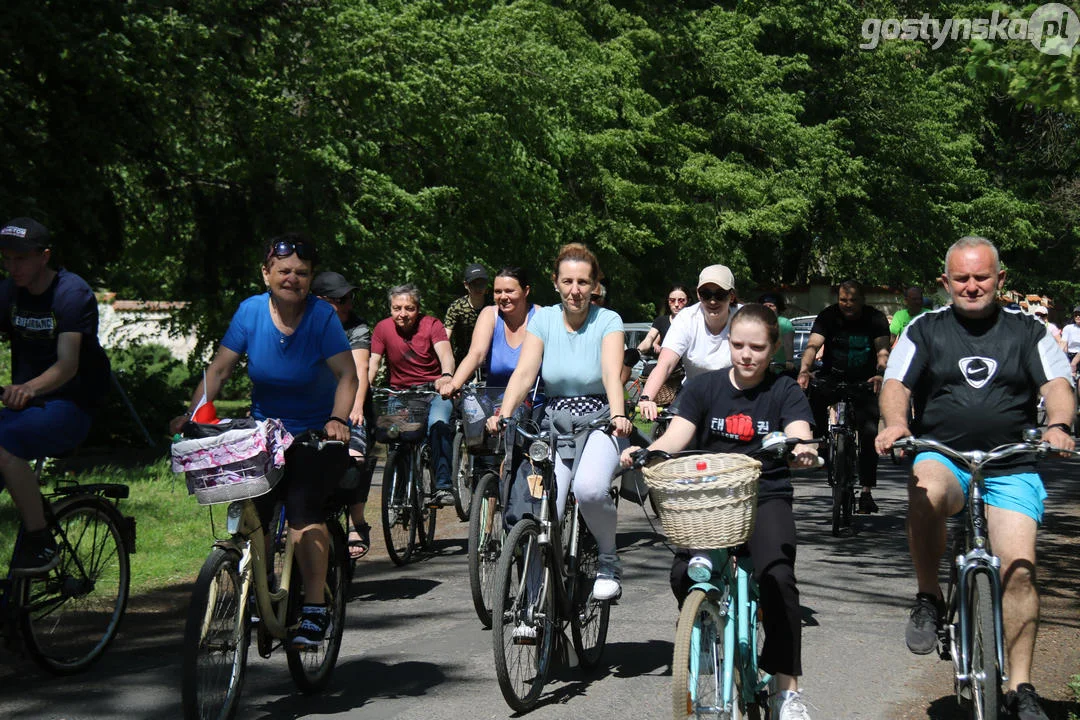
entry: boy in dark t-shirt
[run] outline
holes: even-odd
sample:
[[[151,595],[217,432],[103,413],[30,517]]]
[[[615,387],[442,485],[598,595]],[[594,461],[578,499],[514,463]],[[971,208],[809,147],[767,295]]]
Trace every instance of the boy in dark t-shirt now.
[[[29,460],[69,452],[87,436],[93,413],[109,384],[109,362],[97,340],[97,302],[89,286],[77,275],[48,266],[52,255],[49,231],[30,218],[16,218],[0,229],[0,248],[9,277],[0,282],[0,330],[11,340],[12,384],[3,388],[2,400],[6,408],[0,412],[0,485],[6,485],[21,515],[27,535],[10,569],[15,577],[47,573],[59,562],[55,543],[46,525],[41,493]]]

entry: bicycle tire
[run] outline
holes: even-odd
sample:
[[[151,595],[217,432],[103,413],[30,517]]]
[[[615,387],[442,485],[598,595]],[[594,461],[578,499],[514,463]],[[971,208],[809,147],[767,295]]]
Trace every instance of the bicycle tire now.
[[[709,601],[704,590],[696,589],[690,592],[685,599],[678,619],[673,651],[672,672],[672,717],[680,720],[684,718],[709,718],[714,720],[730,717],[734,720],[739,719],[738,692],[734,691],[729,716],[721,706],[722,696],[723,639],[724,618],[718,613],[716,605]],[[733,675],[736,684],[740,681],[737,670]]]
[[[214,547],[204,563],[196,580],[185,625],[182,664],[182,693],[183,709],[186,720],[227,720],[236,713],[242,688],[250,637],[250,624],[242,601],[244,580],[239,569],[241,555],[234,550]]]
[[[549,559],[538,542],[539,524],[528,518],[520,521],[512,528],[503,546],[497,569],[496,589],[493,601],[493,618],[492,635],[496,673],[503,696],[508,705],[517,712],[527,712],[535,706],[546,682],[554,649],[557,619]],[[512,637],[519,624],[534,628],[537,633],[533,644],[525,644]],[[531,583],[526,582],[529,575],[533,578]]]
[[[453,453],[451,469],[454,475],[452,489],[456,513],[460,521],[469,522],[472,499],[472,458],[469,453],[464,432],[459,423],[458,429],[453,440]]]
[[[831,531],[834,537],[840,537],[843,518],[843,509],[847,501],[846,495],[849,482],[847,475],[849,468],[846,457],[847,449],[847,436],[842,432],[835,432],[831,434],[829,475],[832,492]]]
[[[469,519],[468,562],[471,596],[478,617],[485,628],[490,628],[492,624],[492,599],[494,592],[497,565],[504,538],[503,518],[501,505],[499,476],[493,472],[485,472],[476,483],[471,504],[473,511]]]
[[[570,620],[573,644],[582,670],[593,670],[599,665],[605,647],[610,617],[610,601],[598,601],[592,598],[592,590],[599,565],[599,553],[596,540],[579,515],[576,525],[578,535],[576,568],[568,568],[571,572],[568,590],[572,614]]]
[[[971,630],[971,694],[970,717],[979,720],[997,720],[1001,682],[1001,674],[997,664],[997,656],[993,598],[991,580],[985,572],[976,572],[972,578],[970,604]]]
[[[408,562],[415,544],[416,525],[412,505],[412,494],[409,488],[410,461],[407,450],[397,450],[390,453],[385,463],[381,493],[381,510],[384,539],[387,553],[393,563],[400,566]]]
[[[419,467],[415,469],[414,476],[415,480],[412,485],[415,497],[413,502],[419,545],[426,550],[433,550],[436,528],[438,507],[432,503],[426,502],[426,498],[432,497],[434,493],[434,472],[430,445],[424,442],[419,451]]]
[[[299,689],[308,695],[324,688],[332,675],[340,649],[344,626],[347,597],[345,579],[347,572],[346,536],[335,516],[326,521],[329,539],[325,599],[330,617],[330,622],[323,642],[314,649],[297,649],[290,643],[285,644],[286,655],[291,676]],[[302,577],[298,562],[294,559],[289,594],[289,608],[288,615],[290,627],[299,622],[304,596]]]
[[[45,576],[22,579],[15,597],[19,598],[22,636],[28,653],[39,666],[52,674],[65,675],[82,671],[98,660],[115,638],[127,604],[130,588],[130,559],[121,528],[124,520],[112,504],[96,495],[73,496],[58,503],[54,511],[55,524],[67,539],[58,540],[59,564]]]

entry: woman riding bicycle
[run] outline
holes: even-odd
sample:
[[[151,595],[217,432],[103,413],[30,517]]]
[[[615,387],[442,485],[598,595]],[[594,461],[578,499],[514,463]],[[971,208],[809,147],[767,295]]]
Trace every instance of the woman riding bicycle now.
[[[433,383],[435,391],[441,391],[453,376],[454,362],[451,346],[443,324],[436,318],[420,313],[420,290],[412,283],[392,287],[388,293],[390,316],[376,324],[372,337],[368,378],[373,386],[384,354],[388,366],[390,387],[397,390]],[[427,426],[435,478],[435,490],[432,501],[441,506],[453,505],[451,470],[452,432],[450,421],[453,404],[443,397],[432,396],[429,407]]]
[[[646,419],[655,420],[658,412],[655,398],[681,359],[687,381],[707,371],[725,368],[731,363],[728,350],[728,326],[734,303],[734,276],[725,265],[711,265],[700,272],[697,288],[699,302],[680,312],[672,321],[671,326],[664,340],[657,364],[650,374],[637,406]]]
[[[691,447],[711,452],[748,453],[760,449],[763,437],[778,430],[792,437],[810,439],[812,414],[806,396],[791,378],[770,373],[770,361],[780,341],[776,314],[761,304],[748,304],[737,310],[730,323],[730,368],[703,374],[686,383],[670,426],[648,449],[675,452]],[[760,590],[765,639],[759,662],[760,668],[774,675],[778,709],[779,720],[808,719],[798,691],[798,678],[801,674],[801,615],[795,573],[796,537],[792,506],[793,490],[787,465],[783,461],[764,459],[759,482],[757,517],[754,530],[747,544]],[[692,584],[686,573],[691,551],[679,550],[671,568],[671,587],[681,605]],[[794,446],[792,466],[809,467],[815,462],[816,452],[811,444]],[[634,446],[622,453],[622,463],[629,468]]]
[[[558,487],[557,511],[562,515],[572,480],[576,497],[584,519],[597,541],[600,562],[592,593],[596,600],[613,600],[621,595],[616,545],[616,506],[609,492],[612,475],[618,469],[619,449],[633,428],[625,414],[623,386],[620,382],[624,345],[622,320],[616,313],[591,304],[590,297],[598,286],[599,266],[595,256],[581,243],[563,245],[556,259],[553,280],[561,298],[561,305],[542,308],[529,323],[517,367],[509,380],[502,407],[504,415],[511,416],[532,388],[542,369],[547,396],[544,427],[579,427],[603,415],[611,418],[617,440],[598,430],[568,446],[558,448],[561,461],[556,463],[555,474]],[[497,418],[488,418],[488,432],[497,432]]]
[[[321,429],[330,440],[349,442],[349,416],[357,392],[358,382],[349,344],[333,308],[309,292],[316,255],[314,243],[300,234],[291,233],[271,239],[261,270],[268,292],[244,300],[233,317],[220,346],[194,394],[188,412],[172,421],[170,429],[177,433],[202,402],[212,402],[244,353],[248,359],[248,374],[252,382],[251,415],[256,419],[278,418],[292,435]],[[295,544],[305,594],[300,623],[291,642],[299,648],[317,646],[324,638],[329,618],[323,597],[328,563],[329,536],[325,522],[329,502],[349,461],[344,446],[330,446],[320,451],[295,443],[286,453],[285,475],[272,492],[255,500],[264,527],[270,527],[274,503],[283,496],[288,525]]]
[[[655,318],[653,323],[646,335],[638,345],[637,349],[641,354],[656,356],[660,354],[663,341],[669,330],[672,322],[677,314],[688,305],[689,291],[683,284],[675,283],[666,295],[666,311]]]

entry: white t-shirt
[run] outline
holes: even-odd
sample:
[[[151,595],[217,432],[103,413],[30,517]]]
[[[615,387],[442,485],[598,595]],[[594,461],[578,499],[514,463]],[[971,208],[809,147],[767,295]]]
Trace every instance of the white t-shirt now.
[[[1063,328],[1060,335],[1067,345],[1067,353],[1073,353],[1080,352],[1080,327],[1073,322]]]
[[[675,352],[681,357],[687,381],[705,372],[722,369],[732,365],[728,338],[731,318],[739,306],[731,306],[728,325],[718,334],[712,334],[705,325],[704,312],[699,302],[681,311],[672,319],[671,326],[661,345]]]

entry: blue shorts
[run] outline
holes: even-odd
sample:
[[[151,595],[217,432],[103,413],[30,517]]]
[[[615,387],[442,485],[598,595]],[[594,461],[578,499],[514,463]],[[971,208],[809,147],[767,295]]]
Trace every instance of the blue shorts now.
[[[988,477],[983,478],[986,491],[985,500],[988,505],[1017,512],[1029,517],[1041,524],[1047,494],[1039,473],[1017,473],[1017,474]],[[961,469],[951,460],[943,455],[933,452],[925,452],[918,455],[915,460],[915,464],[931,460],[938,462],[950,470],[959,483],[966,499],[972,473]]]
[[[43,406],[32,406],[20,411],[6,409],[0,410],[0,447],[20,458],[31,461],[37,458],[61,455],[75,449],[86,437],[90,430],[92,416],[71,400],[48,400]],[[4,483],[0,477],[0,488]]]

